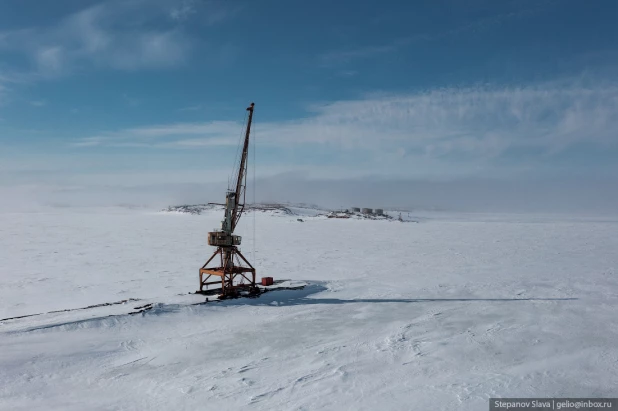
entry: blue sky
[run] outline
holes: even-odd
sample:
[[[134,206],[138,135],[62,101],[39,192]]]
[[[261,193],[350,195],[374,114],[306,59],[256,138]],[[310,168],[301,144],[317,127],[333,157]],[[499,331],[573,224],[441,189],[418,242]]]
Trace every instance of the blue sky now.
[[[256,101],[257,173],[263,178],[289,175],[302,180],[457,180],[618,179],[618,4],[614,1],[454,1],[328,1],[82,0],[0,0],[0,185],[17,190],[90,190],[103,187],[129,188],[225,181],[232,166],[247,104]]]

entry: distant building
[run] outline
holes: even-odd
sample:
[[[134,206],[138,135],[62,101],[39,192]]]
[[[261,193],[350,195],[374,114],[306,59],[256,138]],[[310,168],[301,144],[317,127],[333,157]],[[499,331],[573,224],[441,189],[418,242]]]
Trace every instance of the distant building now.
[[[375,213],[376,215],[380,215],[380,216],[384,214],[384,213],[383,209],[375,209]]]
[[[350,212],[357,212],[357,213],[361,211],[361,209],[357,207],[352,207],[350,210]]]
[[[362,211],[363,214],[372,214],[373,210],[370,208],[363,208]]]

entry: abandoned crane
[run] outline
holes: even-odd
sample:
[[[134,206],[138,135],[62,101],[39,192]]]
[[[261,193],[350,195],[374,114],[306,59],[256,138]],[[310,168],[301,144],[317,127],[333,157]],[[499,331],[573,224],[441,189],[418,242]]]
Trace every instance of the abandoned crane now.
[[[217,247],[215,252],[199,271],[200,283],[200,292],[204,292],[204,286],[221,284],[221,297],[237,297],[242,289],[254,293],[259,291],[256,285],[256,270],[241,253],[237,246],[241,244],[241,236],[235,235],[234,231],[245,208],[247,165],[250,133],[254,107],[254,102],[245,110],[249,112],[238,172],[235,187],[229,187],[226,196],[224,220],[222,222],[220,230],[208,233],[208,244]],[[220,266],[207,268],[207,265],[213,260],[218,261]],[[212,276],[220,277],[220,280],[208,281]]]

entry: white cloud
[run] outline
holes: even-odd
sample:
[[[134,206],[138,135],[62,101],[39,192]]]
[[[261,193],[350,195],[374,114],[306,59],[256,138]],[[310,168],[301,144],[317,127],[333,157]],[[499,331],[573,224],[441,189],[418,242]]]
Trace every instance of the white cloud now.
[[[188,17],[197,12],[196,7],[195,0],[185,0],[180,4],[172,8],[170,12],[170,17],[175,20],[186,20]]]
[[[188,139],[173,141],[175,142],[157,144],[157,147],[184,148],[204,147],[221,146],[235,146],[238,142],[226,137],[213,137],[215,138],[201,139],[198,138],[194,139]]]
[[[66,61],[66,57],[63,48],[59,46],[52,46],[50,47],[43,47],[36,51],[34,55],[34,58],[39,69],[43,73],[53,74],[61,72]]]
[[[400,153],[421,152],[431,157],[457,153],[483,158],[493,158],[512,148],[539,148],[549,153],[561,150],[576,143],[610,145],[618,143],[618,86],[614,84],[587,85],[574,81],[569,83],[559,82],[517,87],[493,87],[449,88],[403,95],[368,96],[364,99],[341,101],[311,107],[312,115],[299,120],[262,123],[257,124],[260,144],[282,146],[309,144],[327,145],[334,149],[353,149],[366,150],[376,153],[385,152]],[[120,141],[137,141],[156,147],[164,143],[165,147],[190,147],[198,145],[231,145],[237,143],[241,125],[233,122],[211,122],[207,123],[184,123],[140,127],[117,131],[99,136],[99,144],[114,144]],[[260,109],[258,101],[256,110]]]
[[[136,136],[145,137],[159,137],[176,136],[199,135],[207,135],[228,136],[233,133],[237,136],[240,129],[238,124],[233,122],[218,121],[200,124],[198,123],[183,123],[128,129],[128,133]]]
[[[124,146],[128,143],[134,143],[152,147],[185,148],[200,146],[222,146],[237,145],[242,128],[240,124],[233,122],[220,121],[207,123],[181,123],[130,128],[80,139],[72,143],[73,147],[112,146]]]
[[[123,5],[116,2],[107,2],[78,12],[70,16],[53,30],[63,43],[71,45],[73,58],[89,60],[95,64],[112,68],[129,70],[143,68],[156,68],[172,66],[183,62],[190,47],[190,40],[177,28],[153,28],[148,21],[157,17],[152,8],[144,7],[140,3],[130,2]]]
[[[9,94],[13,85],[22,83],[26,82],[24,76],[17,73],[8,73],[5,71],[0,71],[0,106],[4,105],[9,99]]]
[[[10,50],[27,55],[31,60],[37,77],[55,77],[86,65],[123,70],[156,69],[171,67],[184,63],[188,58],[193,42],[180,23],[198,12],[195,1],[165,0],[109,0],[70,14],[53,25],[0,32],[0,49]],[[204,10],[217,14],[217,22],[226,16],[225,10],[214,7]],[[161,17],[170,16],[174,19],[169,19],[166,23]]]

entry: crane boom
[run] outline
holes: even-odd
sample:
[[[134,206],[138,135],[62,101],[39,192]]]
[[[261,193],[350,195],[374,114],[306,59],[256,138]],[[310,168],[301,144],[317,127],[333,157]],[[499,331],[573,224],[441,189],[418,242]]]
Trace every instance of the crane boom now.
[[[240,245],[241,241],[241,237],[237,235],[233,235],[235,229],[244,210],[245,203],[247,167],[247,162],[250,134],[254,108],[254,103],[250,103],[252,104],[246,109],[249,113],[248,118],[236,183],[234,190],[229,190],[226,194],[225,212],[221,227],[221,231],[209,233],[209,244],[214,246],[235,245]]]
[[[246,189],[247,161],[249,144],[250,132],[252,121],[254,107],[254,103],[250,103],[252,104],[245,110],[249,111],[248,120],[243,147],[235,193],[236,203],[234,208],[232,211],[232,221],[231,230],[233,232],[244,210]],[[242,204],[239,203],[242,195]]]

